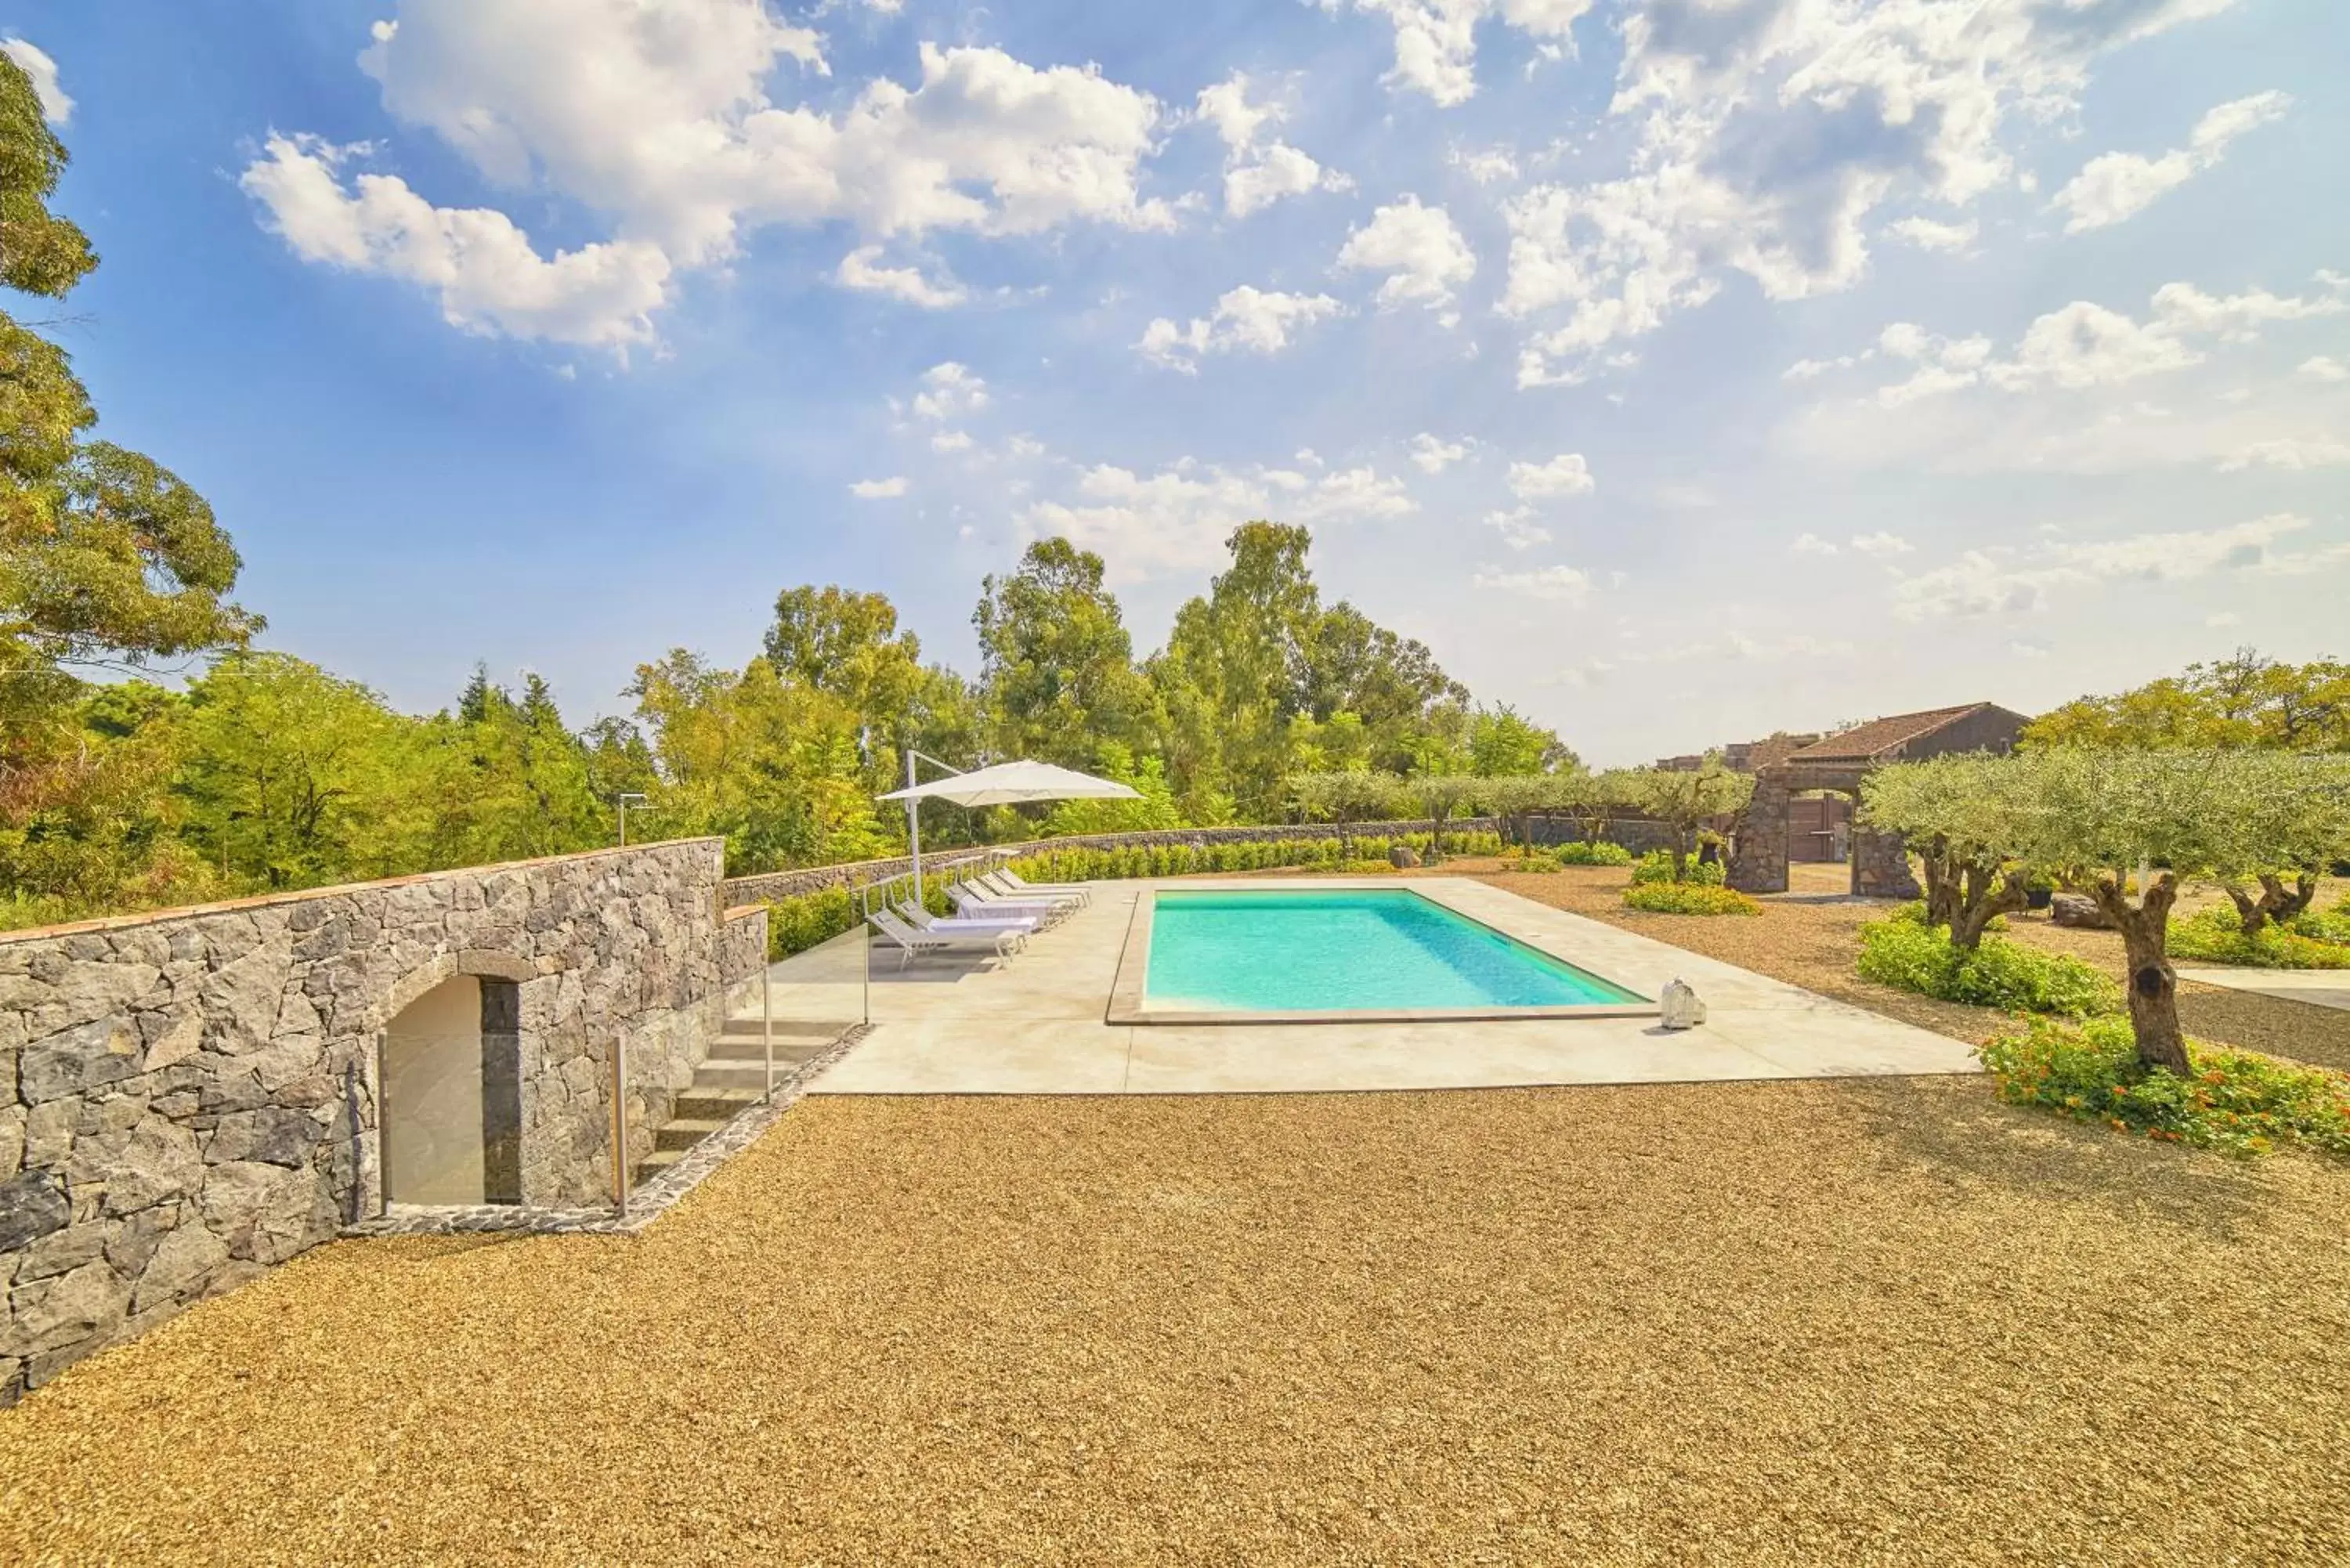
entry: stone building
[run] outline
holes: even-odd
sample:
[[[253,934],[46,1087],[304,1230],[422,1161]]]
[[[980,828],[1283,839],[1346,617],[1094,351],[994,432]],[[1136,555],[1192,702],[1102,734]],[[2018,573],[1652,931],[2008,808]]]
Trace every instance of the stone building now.
[[[2028,716],[1986,702],[1979,703],[1881,718],[1787,752],[1757,766],[1755,793],[1742,820],[1728,875],[1729,885],[1748,892],[1778,892],[1787,889],[1794,796],[1825,791],[1857,800],[1862,781],[1874,768],[1899,761],[1978,751],[2002,754],[2013,751]],[[1850,827],[1850,890],[1858,897],[1912,898],[1919,895],[1900,838],[1855,821]]]

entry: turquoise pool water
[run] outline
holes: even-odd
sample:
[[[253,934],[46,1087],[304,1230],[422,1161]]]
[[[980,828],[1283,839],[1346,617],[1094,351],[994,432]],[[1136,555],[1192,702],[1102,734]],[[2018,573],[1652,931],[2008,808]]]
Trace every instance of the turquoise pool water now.
[[[1162,891],[1156,894],[1145,992],[1149,1005],[1254,1012],[1519,1008],[1638,1003],[1644,998],[1551,957],[1405,889],[1308,891]]]

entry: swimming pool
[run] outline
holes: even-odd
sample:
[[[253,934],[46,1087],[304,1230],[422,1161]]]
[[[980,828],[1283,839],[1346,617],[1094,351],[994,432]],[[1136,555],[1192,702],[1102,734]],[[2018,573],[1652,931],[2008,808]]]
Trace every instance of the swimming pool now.
[[[1137,919],[1138,938],[1149,945],[1139,1014],[1195,1018],[1292,1015],[1467,1017],[1649,1011],[1653,1005],[1633,992],[1541,951],[1412,891],[1398,888],[1336,889],[1160,890],[1144,897],[1149,919]]]

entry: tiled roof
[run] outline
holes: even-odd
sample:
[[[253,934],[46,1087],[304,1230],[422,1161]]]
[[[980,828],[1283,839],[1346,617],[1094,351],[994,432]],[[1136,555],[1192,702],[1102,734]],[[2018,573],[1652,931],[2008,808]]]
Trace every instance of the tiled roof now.
[[[1962,718],[1991,706],[1987,702],[1977,702],[1961,706],[1880,718],[1828,737],[1794,752],[1784,760],[1791,762],[1836,762],[1871,759],[1942,729]]]
[[[1779,764],[1812,742],[1813,737],[1799,735],[1774,735],[1753,742],[1748,750],[1745,761],[1748,771],[1758,771]]]

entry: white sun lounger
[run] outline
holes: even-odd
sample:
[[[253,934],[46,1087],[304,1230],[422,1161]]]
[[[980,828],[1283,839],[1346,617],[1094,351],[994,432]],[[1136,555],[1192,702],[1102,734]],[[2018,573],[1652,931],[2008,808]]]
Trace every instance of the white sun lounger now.
[[[893,907],[895,913],[918,930],[945,934],[1009,930],[1024,937],[1039,929],[1040,921],[1025,917],[984,918],[968,917],[939,918],[909,900],[903,900]]]
[[[869,922],[900,950],[900,969],[915,957],[960,951],[986,951],[999,958],[1006,958],[1024,938],[1023,932],[1007,929],[945,934],[920,931],[907,925],[888,909],[873,911],[868,917]]]
[[[964,918],[996,920],[1024,918],[1041,924],[1050,924],[1066,914],[1074,906],[1064,903],[1038,900],[1015,900],[982,896],[984,890],[966,885],[947,888],[947,897]]]
[[[1068,898],[1084,905],[1090,903],[1090,889],[1082,884],[1036,884],[1027,882],[1008,868],[999,868],[979,879],[983,885],[1011,898]]]

